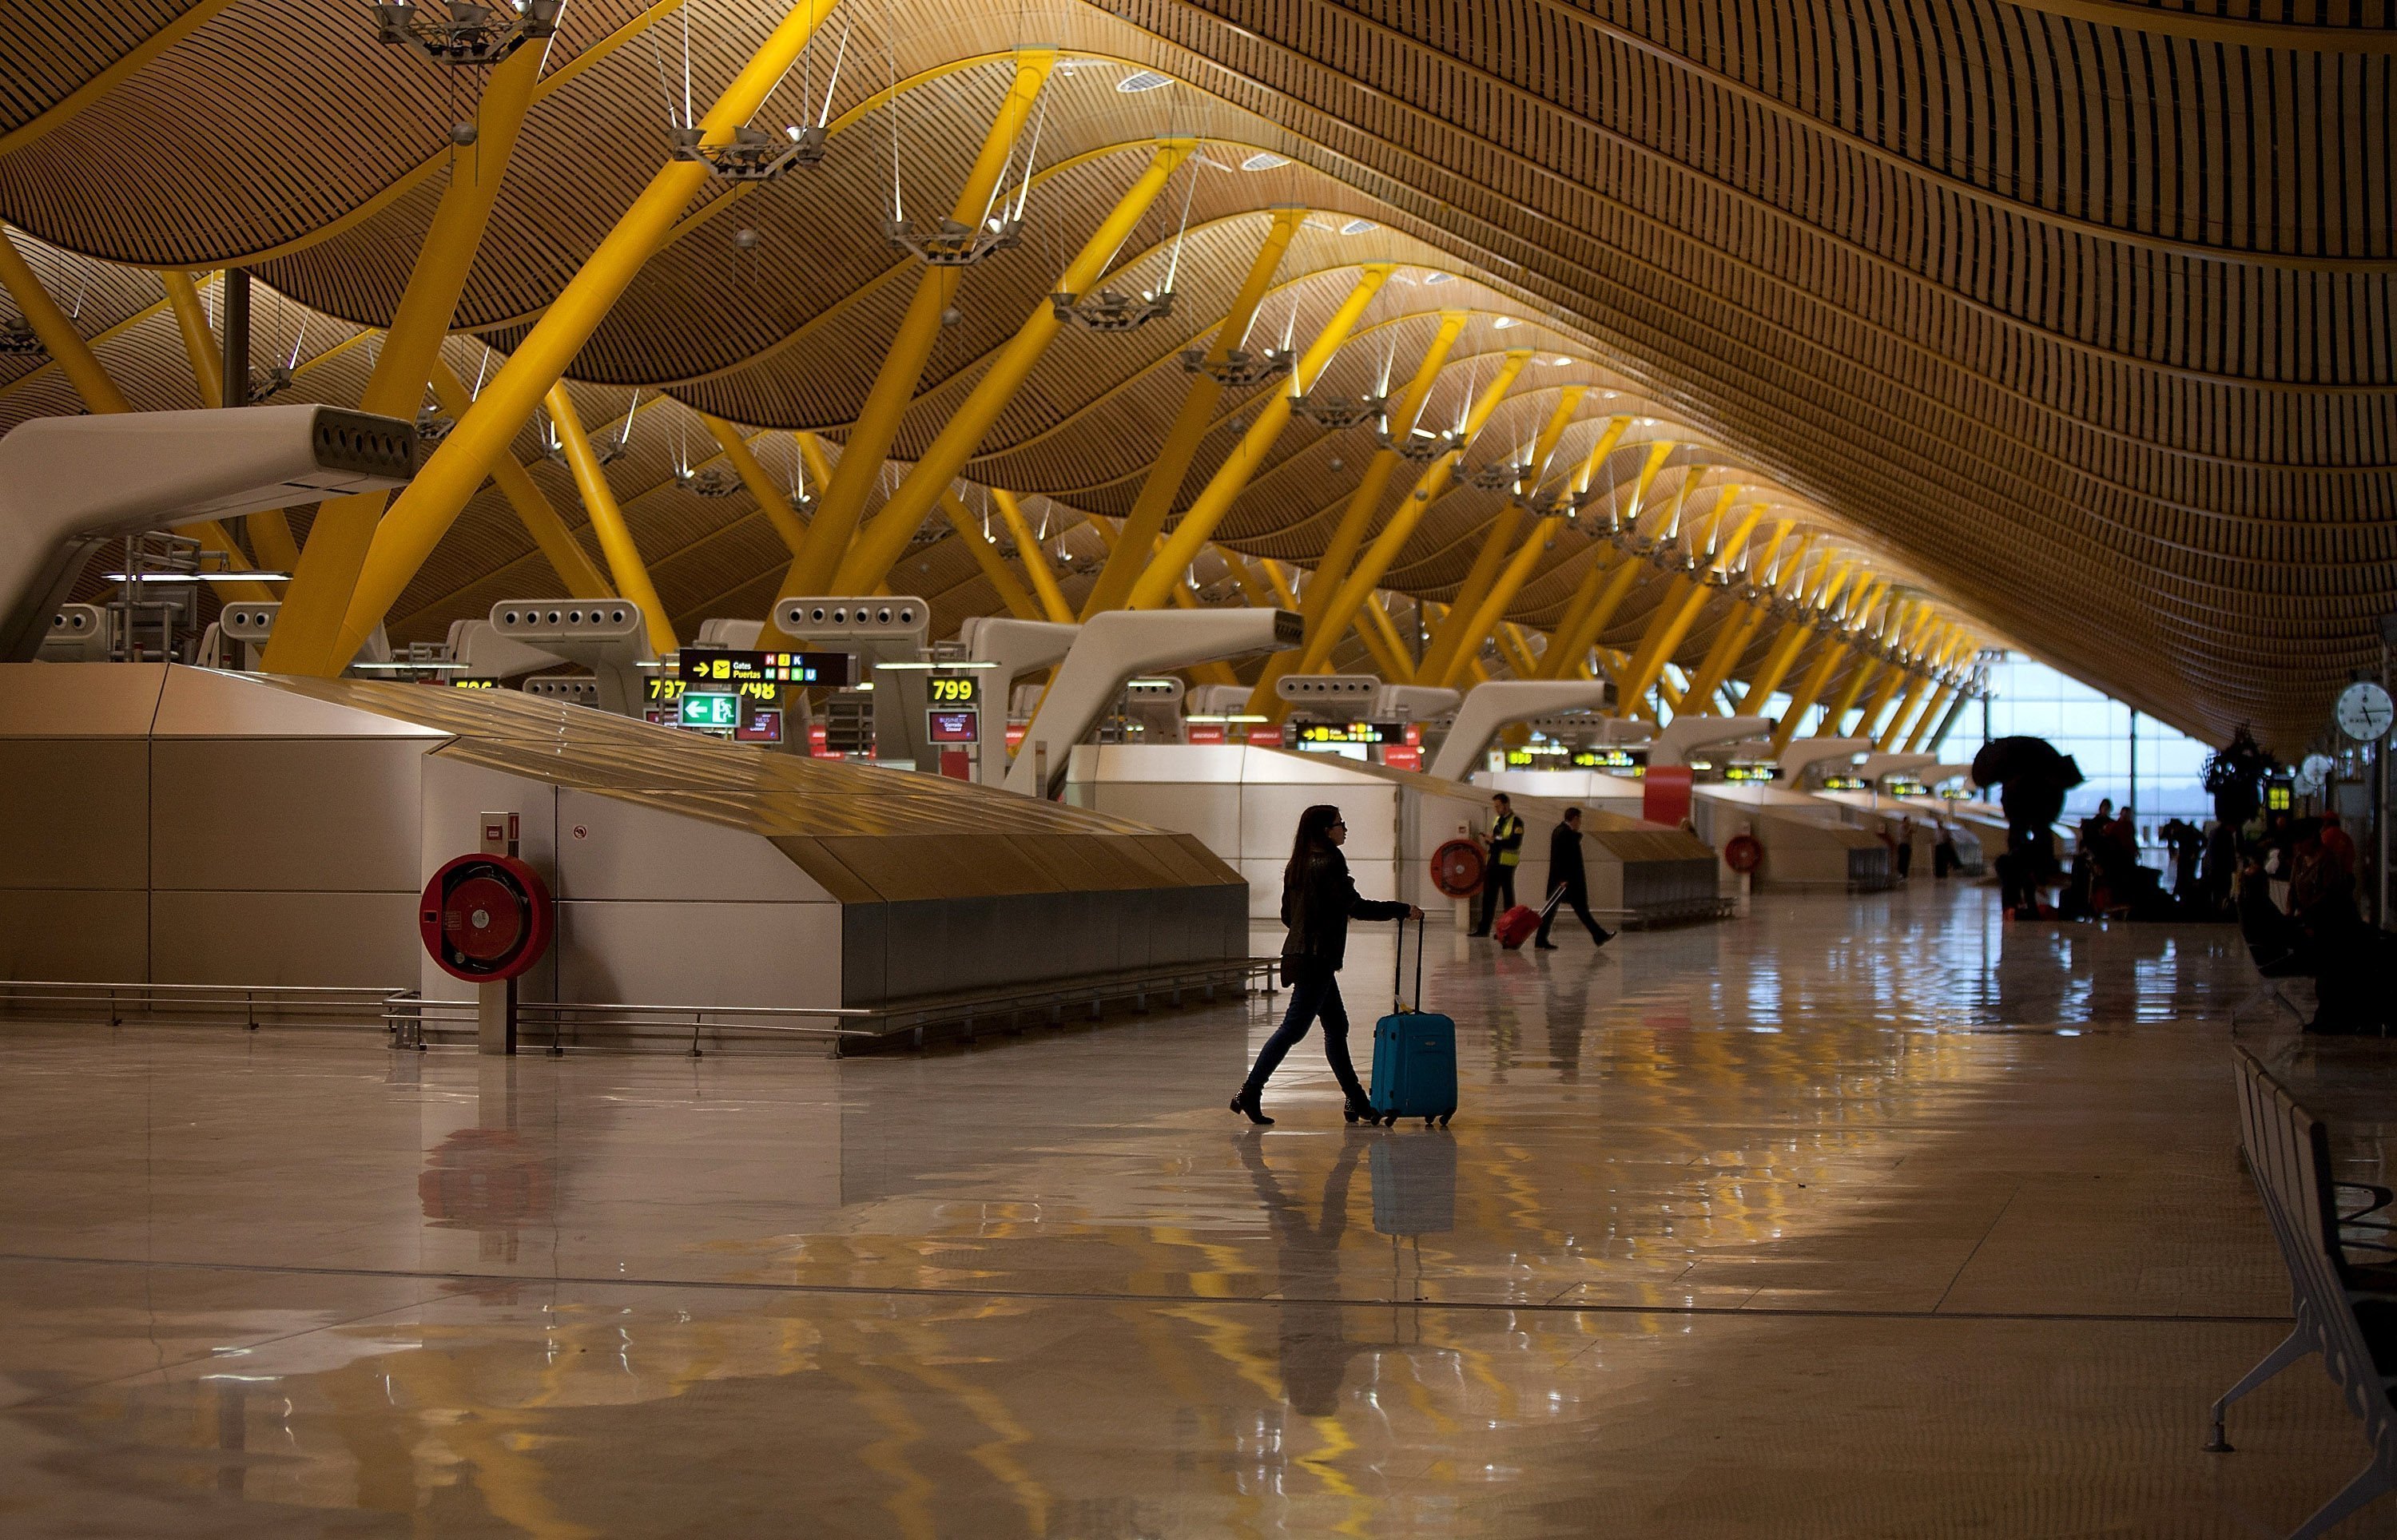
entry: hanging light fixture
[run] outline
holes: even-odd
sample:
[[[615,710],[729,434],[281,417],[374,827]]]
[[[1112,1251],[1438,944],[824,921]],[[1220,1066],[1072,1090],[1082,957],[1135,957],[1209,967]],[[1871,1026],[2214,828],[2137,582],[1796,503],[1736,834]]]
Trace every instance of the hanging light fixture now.
[[[1069,322],[1091,331],[1113,333],[1130,331],[1172,314],[1175,296],[1171,287],[1160,290],[1142,290],[1137,299],[1112,288],[1103,287],[1089,296],[1057,291],[1050,295],[1053,314],[1059,322]]]
[[[1004,194],[1007,166],[996,181],[980,224],[969,225],[945,218],[928,227],[904,217],[899,177],[900,152],[895,90],[892,100],[893,196],[891,216],[886,220],[886,241],[892,250],[913,255],[931,266],[961,267],[974,264],[996,253],[1021,245],[1024,210],[1027,200],[1039,140],[1049,108],[1049,96],[1042,92],[1020,181],[1011,206]]]
[[[410,47],[432,62],[454,66],[490,66],[506,59],[528,42],[554,37],[566,0],[516,0],[515,4],[490,7],[462,0],[443,0],[437,12],[404,0],[400,3],[373,5],[380,44]]]
[[[40,357],[46,355],[46,350],[28,321],[20,316],[0,323],[0,356],[21,357]]]
[[[715,176],[736,182],[773,181],[794,166],[813,167],[822,164],[828,150],[829,108],[846,54],[850,30],[845,25],[828,84],[812,124],[785,126],[778,135],[745,124],[735,127],[730,142],[715,145],[703,143],[705,130],[690,120],[688,84],[690,73],[688,9],[686,6],[685,69],[686,104],[683,120],[670,126],[671,157],[676,161],[704,163]]]
[[[1143,289],[1137,301],[1116,289],[1102,286],[1095,294],[1082,295],[1061,291],[1050,294],[1053,315],[1060,323],[1073,323],[1088,330],[1107,333],[1127,332],[1172,314],[1179,264],[1198,176],[1194,166],[1186,181],[1185,202],[1162,286],[1156,289]]]
[[[1329,430],[1339,431],[1356,426],[1370,418],[1380,418],[1387,410],[1389,400],[1386,395],[1363,394],[1353,396],[1326,394],[1318,391],[1292,396],[1292,409],[1294,414]]]
[[[1486,463],[1469,472],[1466,478],[1470,485],[1482,490],[1493,491],[1515,488],[1531,471],[1527,454],[1523,460],[1496,460]]]
[[[1410,463],[1427,464],[1464,447],[1464,436],[1454,431],[1436,432],[1418,427],[1399,434],[1392,434],[1386,422],[1375,437],[1381,447],[1392,451]]]
[[[825,158],[828,141],[824,126],[787,126],[780,136],[744,125],[735,127],[730,142],[716,145],[703,143],[704,129],[677,127],[671,131],[673,160],[705,163],[715,175],[731,181],[764,182],[777,179],[794,166],[816,166]]]
[[[1292,350],[1268,347],[1253,352],[1244,348],[1229,349],[1221,363],[1210,364],[1207,348],[1196,347],[1185,350],[1180,356],[1185,373],[1208,374],[1228,387],[1249,387],[1288,375],[1295,365]]]
[[[711,463],[695,469],[686,465],[677,467],[675,475],[676,485],[695,496],[710,499],[728,497],[740,490],[742,484],[737,473],[729,467],[718,463]]]

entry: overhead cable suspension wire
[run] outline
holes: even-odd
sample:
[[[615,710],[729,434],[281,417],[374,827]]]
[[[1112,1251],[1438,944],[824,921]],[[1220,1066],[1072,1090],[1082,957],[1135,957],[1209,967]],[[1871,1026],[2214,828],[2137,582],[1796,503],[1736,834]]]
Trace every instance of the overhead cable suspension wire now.
[[[895,15],[890,0],[886,0],[884,8],[889,96],[888,109],[891,117],[893,186],[891,220],[894,225],[903,223],[904,219],[901,177],[901,99],[898,83],[895,37],[896,30]]]

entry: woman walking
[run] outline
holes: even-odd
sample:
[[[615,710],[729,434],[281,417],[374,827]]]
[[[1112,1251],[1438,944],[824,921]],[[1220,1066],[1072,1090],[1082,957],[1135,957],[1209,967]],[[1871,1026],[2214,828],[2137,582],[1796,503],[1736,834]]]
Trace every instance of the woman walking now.
[[[1266,1081],[1316,1019],[1321,1019],[1326,1057],[1346,1097],[1344,1116],[1350,1122],[1375,1118],[1352,1066],[1346,1038],[1348,1024],[1335,977],[1344,959],[1348,920],[1422,919],[1422,909],[1405,903],[1367,901],[1358,895],[1340,848],[1348,832],[1336,806],[1318,803],[1302,813],[1285,875],[1280,914],[1289,933],[1281,953],[1281,968],[1292,993],[1285,1019],[1265,1046],[1230,1108],[1261,1126],[1274,1122],[1261,1109],[1261,1094]]]

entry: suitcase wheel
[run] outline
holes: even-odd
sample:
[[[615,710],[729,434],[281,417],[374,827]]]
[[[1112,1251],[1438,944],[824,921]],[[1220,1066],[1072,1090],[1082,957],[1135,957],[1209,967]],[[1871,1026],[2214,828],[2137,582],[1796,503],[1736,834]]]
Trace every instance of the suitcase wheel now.
[[[1435,1124],[1436,1121],[1435,1117],[1430,1115],[1426,1115],[1424,1122],[1426,1129],[1432,1128]]]
[[[1449,1122],[1453,1109],[1449,1110],[1451,1111],[1440,1114],[1438,1121],[1440,1128],[1446,1129],[1449,1125]]]

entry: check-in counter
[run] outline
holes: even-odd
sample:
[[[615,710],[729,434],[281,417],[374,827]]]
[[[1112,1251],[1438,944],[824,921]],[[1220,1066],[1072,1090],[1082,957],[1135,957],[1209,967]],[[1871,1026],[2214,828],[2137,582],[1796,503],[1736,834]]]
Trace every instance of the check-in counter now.
[[[1079,745],[1073,751],[1065,791],[1069,805],[1191,834],[1249,879],[1252,919],[1278,919],[1282,875],[1299,815],[1310,803],[1339,805],[1350,829],[1345,853],[1360,891],[1370,896],[1398,898],[1429,907],[1450,903],[1429,882],[1430,856],[1443,842],[1488,829],[1490,792],[1473,785],[1335,756],[1237,745]],[[1548,837],[1568,806],[1583,806],[1584,859],[1592,907],[1638,925],[1716,916],[1721,910],[1717,859],[1705,843],[1681,830],[1646,822],[1596,798],[1509,792],[1527,826],[1518,879],[1518,897],[1533,905],[1546,891]]]
[[[1943,821],[1952,831],[1961,871],[1967,876],[1980,876],[1987,868],[1987,852],[1975,828],[1952,816],[1937,797],[1900,797],[1874,789],[1824,790],[1810,793],[1843,809],[1850,824],[1876,835],[1883,833],[1912,845],[1911,871],[1926,875],[1934,870],[1935,853]]]
[[[1895,880],[1890,850],[1878,835],[1849,824],[1841,806],[1824,797],[1759,782],[1702,783],[1693,788],[1692,820],[1700,837],[1718,851],[1741,832],[1753,836],[1762,850],[1761,861],[1753,874],[1757,887],[1766,890],[1863,892],[1887,889]]]

